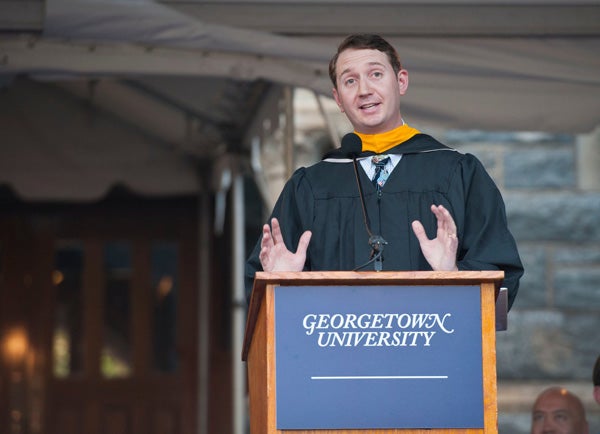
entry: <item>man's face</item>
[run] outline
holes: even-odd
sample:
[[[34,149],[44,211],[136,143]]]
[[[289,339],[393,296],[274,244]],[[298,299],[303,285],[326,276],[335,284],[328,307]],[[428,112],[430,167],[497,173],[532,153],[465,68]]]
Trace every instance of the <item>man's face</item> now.
[[[589,430],[583,414],[571,397],[559,391],[544,394],[538,398],[533,408],[531,434],[551,433],[560,434],[587,434]]]
[[[349,49],[340,53],[336,65],[336,73],[337,89],[333,89],[333,95],[338,105],[346,115],[356,131],[365,134],[374,134],[389,131],[401,125],[402,121],[400,110],[400,97],[405,94],[408,86],[408,71],[402,70],[397,74],[395,74],[386,54],[378,50],[372,49]]]

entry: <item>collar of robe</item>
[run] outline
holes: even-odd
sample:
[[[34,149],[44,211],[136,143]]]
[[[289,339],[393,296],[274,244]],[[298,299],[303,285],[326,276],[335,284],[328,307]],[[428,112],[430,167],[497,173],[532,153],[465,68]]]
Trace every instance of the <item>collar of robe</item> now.
[[[395,145],[384,152],[387,154],[416,154],[437,151],[456,151],[456,150],[448,147],[427,134],[419,133],[404,142]],[[325,153],[325,155],[321,158],[325,161],[332,161],[344,163],[351,162],[354,160],[341,148],[336,148]],[[376,155],[376,153],[372,151],[364,151],[355,157],[357,158],[366,157]]]
[[[354,131],[362,140],[362,152],[373,152],[376,154],[382,154],[394,147],[407,141],[416,135],[420,133],[420,131],[404,123],[404,124],[392,130],[383,133],[373,134],[364,134]]]

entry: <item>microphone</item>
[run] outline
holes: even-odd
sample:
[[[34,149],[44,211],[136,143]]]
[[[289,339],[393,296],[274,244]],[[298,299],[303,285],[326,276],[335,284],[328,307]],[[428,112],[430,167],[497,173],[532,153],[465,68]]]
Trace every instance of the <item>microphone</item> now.
[[[362,151],[362,140],[356,133],[348,133],[342,138],[340,150],[343,155],[353,159],[354,170],[361,204],[363,213],[365,227],[369,237],[369,245],[372,249],[369,261],[358,267],[354,271],[360,270],[373,262],[375,271],[381,271],[382,267],[383,253],[384,247],[387,243],[382,236],[373,234],[370,228],[368,217],[366,209],[364,196],[358,170],[358,166],[356,158]]]
[[[370,261],[366,265],[369,263],[374,262],[374,271],[382,271],[382,267],[383,255],[384,246],[388,244],[382,236],[378,235],[372,235],[369,239],[369,244],[372,248]]]
[[[362,151],[362,141],[360,137],[352,132],[345,135],[344,136],[341,141],[341,148],[342,154],[349,158],[354,158],[358,156]]]

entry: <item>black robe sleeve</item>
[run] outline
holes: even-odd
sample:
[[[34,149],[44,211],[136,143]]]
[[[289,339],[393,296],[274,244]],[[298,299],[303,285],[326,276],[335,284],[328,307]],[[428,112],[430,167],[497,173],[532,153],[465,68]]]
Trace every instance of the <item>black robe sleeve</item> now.
[[[471,155],[466,154],[457,168],[457,172],[451,184],[451,195],[455,201],[459,198],[464,201],[464,207],[453,206],[459,229],[459,247],[457,265],[460,270],[502,270],[506,273],[503,285],[508,289],[508,308],[512,306],[518,291],[520,278],[523,274],[523,268],[514,239],[508,228],[504,202],[499,190],[478,159]]]

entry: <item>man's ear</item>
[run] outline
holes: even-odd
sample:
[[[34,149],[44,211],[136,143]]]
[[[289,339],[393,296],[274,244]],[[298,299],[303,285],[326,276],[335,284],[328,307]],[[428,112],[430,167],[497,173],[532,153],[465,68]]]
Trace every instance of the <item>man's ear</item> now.
[[[399,85],[399,90],[401,95],[403,95],[407,92],[409,80],[408,79],[408,71],[403,69],[401,69],[398,73],[397,78]]]
[[[595,386],[593,391],[593,395],[595,400],[599,405],[600,403],[600,386]]]

